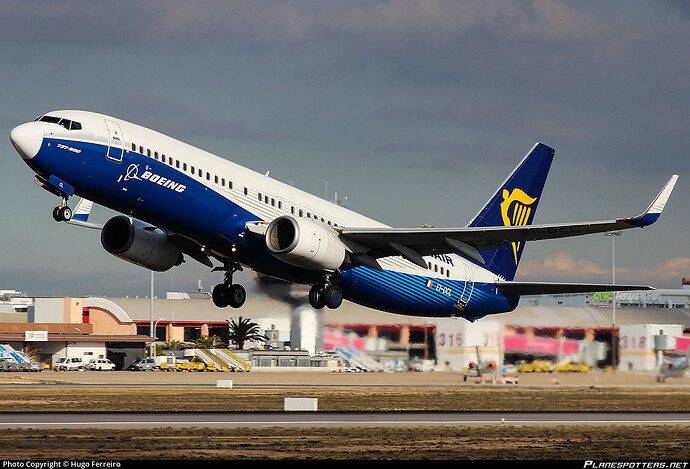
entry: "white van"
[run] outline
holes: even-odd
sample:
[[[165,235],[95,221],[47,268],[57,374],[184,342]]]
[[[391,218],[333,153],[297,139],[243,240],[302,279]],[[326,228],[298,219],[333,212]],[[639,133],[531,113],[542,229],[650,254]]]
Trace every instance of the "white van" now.
[[[87,366],[89,370],[115,370],[115,364],[108,359],[100,358],[98,359],[94,359],[90,360]]]
[[[60,357],[53,367],[55,371],[81,371],[85,369],[85,366],[81,358],[77,357]]]

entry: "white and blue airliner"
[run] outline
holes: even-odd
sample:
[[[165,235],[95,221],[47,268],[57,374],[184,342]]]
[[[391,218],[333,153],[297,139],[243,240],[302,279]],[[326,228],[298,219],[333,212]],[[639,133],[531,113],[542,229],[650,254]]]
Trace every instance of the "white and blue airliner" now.
[[[648,286],[526,282],[513,280],[527,241],[567,237],[647,226],[658,219],[678,178],[674,174],[641,216],[589,222],[532,225],[555,150],[537,142],[468,225],[460,228],[393,228],[338,205],[147,128],[109,116],[91,112],[66,110],[50,112],[11,130],[10,141],[35,175],[35,182],[61,199],[53,211],[54,220],[100,229],[102,247],[115,256],[154,271],[165,271],[181,264],[187,256],[225,274],[224,281],[213,288],[213,300],[218,307],[241,307],[247,295],[243,286],[233,283],[233,274],[244,267],[289,282],[310,285],[309,301],[313,308],[338,308],[344,299],[376,309],[401,314],[434,317],[462,317],[473,320],[490,314],[513,311],[521,295],[652,288]],[[87,220],[92,203],[120,212],[100,227]],[[67,202],[74,196],[82,198],[73,213]]]

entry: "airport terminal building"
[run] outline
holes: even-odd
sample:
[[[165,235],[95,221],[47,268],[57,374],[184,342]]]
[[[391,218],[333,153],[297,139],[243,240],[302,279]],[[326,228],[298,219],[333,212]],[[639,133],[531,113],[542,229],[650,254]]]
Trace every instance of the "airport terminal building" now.
[[[617,293],[614,324],[613,294],[609,293],[524,297],[515,312],[488,316],[473,323],[461,318],[428,318],[384,313],[346,302],[339,309],[315,311],[305,302],[254,294],[240,310],[216,308],[206,292],[168,293],[166,298],[31,298],[11,290],[0,291],[0,344],[8,344],[18,350],[36,350],[41,361],[51,366],[59,357],[80,356],[85,360],[108,357],[123,370],[136,359],[150,354],[151,330],[158,343],[178,342],[187,344],[205,336],[216,336],[227,344],[229,335],[229,321],[241,317],[257,323],[266,340],[246,343],[242,354],[253,370],[272,369],[330,369],[349,365],[374,371],[421,369],[428,370],[463,371],[471,363],[489,360],[501,363],[515,363],[527,360],[576,361],[599,367],[609,366],[615,358],[618,368],[626,370],[652,370],[657,368],[663,354],[685,354],[690,340],[690,288],[685,284],[681,289]],[[617,336],[619,347],[614,351],[611,346]]]

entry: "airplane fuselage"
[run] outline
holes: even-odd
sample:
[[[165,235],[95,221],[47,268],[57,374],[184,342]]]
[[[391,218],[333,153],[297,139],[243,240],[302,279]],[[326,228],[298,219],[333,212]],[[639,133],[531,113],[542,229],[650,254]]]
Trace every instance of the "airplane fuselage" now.
[[[302,267],[280,260],[269,251],[262,237],[254,236],[247,226],[257,222],[268,223],[280,216],[289,215],[337,231],[343,227],[382,227],[386,225],[247,168],[144,127],[104,115],[81,111],[55,111],[48,115],[62,118],[61,122],[34,121],[18,127],[13,142],[27,164],[43,180],[60,181],[73,189],[74,194],[181,237],[217,259],[230,259],[261,273],[292,282],[312,285],[323,280],[323,272]],[[426,268],[394,255],[380,259],[381,270],[362,265],[333,271],[329,279],[339,285],[346,299],[376,309],[410,315],[475,317],[514,310],[518,297],[506,297],[496,290],[497,275],[461,255],[451,253],[424,257]],[[28,134],[36,142],[20,145],[16,141],[29,142]]]

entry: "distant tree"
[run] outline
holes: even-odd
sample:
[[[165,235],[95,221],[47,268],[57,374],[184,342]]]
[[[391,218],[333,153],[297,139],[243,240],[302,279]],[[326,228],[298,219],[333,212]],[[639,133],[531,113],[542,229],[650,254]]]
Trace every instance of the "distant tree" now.
[[[244,342],[250,340],[266,341],[266,337],[260,333],[259,325],[249,319],[245,319],[240,316],[238,320],[232,319],[229,322],[229,340],[237,343],[238,349],[243,350]]]
[[[222,343],[221,339],[217,336],[202,336],[193,342],[197,348],[210,349],[216,348]]]

